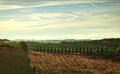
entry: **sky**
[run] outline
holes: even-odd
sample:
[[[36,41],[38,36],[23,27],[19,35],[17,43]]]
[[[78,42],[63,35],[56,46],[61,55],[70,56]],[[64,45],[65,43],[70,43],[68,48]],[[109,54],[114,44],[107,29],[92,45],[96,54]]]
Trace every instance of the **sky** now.
[[[15,39],[37,39],[41,40],[62,39],[93,39],[112,38],[120,38],[120,1],[118,0],[93,0],[89,0],[84,1],[80,0],[0,0],[0,39],[4,39],[5,38],[14,40]]]

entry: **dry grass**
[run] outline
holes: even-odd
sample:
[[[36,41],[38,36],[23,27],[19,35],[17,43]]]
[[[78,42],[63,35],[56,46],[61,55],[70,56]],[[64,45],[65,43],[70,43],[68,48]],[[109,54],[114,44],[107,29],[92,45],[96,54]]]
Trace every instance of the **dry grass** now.
[[[89,59],[85,57],[81,56],[73,55],[66,55],[58,54],[44,53],[32,51],[29,51],[28,55],[31,61],[31,66],[35,66],[37,70],[37,73],[40,74],[38,73],[47,74],[80,74],[80,72],[82,72],[81,74],[84,72],[87,72],[87,74],[89,73],[94,74],[110,74],[112,72],[116,74],[120,74],[120,63],[113,62],[109,60],[95,59]]]

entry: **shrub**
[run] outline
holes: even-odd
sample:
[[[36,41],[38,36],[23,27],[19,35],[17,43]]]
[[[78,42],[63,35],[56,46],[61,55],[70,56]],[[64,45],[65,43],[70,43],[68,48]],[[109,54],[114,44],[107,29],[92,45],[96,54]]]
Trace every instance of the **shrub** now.
[[[115,54],[114,53],[112,49],[108,49],[104,51],[104,57],[107,58],[113,58],[111,57]]]
[[[119,54],[120,54],[120,48],[119,46],[116,50],[116,53]]]
[[[28,46],[27,46],[26,42],[22,41],[19,43],[19,47],[24,50],[27,51]]]
[[[7,47],[5,48],[15,50],[17,48],[14,46],[12,46],[8,44],[4,43],[5,44],[1,44],[0,47]]]

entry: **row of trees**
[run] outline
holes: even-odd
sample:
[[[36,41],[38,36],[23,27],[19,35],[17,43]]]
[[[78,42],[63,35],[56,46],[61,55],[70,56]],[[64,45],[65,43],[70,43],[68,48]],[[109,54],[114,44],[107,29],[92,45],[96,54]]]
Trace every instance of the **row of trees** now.
[[[97,46],[89,47],[85,46],[87,47],[83,46],[85,47],[81,46],[83,47],[79,46],[79,44],[77,43],[71,43],[73,44],[69,43],[68,44],[64,43],[61,43],[63,44],[59,43],[54,44],[52,43],[46,43],[48,44],[40,43],[36,43],[32,42],[34,43],[28,43],[27,41],[27,43],[23,41],[21,41],[21,43],[20,41],[18,45],[19,47],[20,48],[26,51],[27,53],[28,49],[29,49],[42,52],[48,52],[63,53],[71,53],[75,54],[79,53],[80,55],[80,53],[87,54],[96,54],[94,55],[103,54],[107,54],[105,55],[109,54],[113,55],[111,54],[120,54],[120,47],[119,47],[116,49],[107,48],[101,47],[103,48],[98,48]],[[2,46],[11,47],[9,45],[5,44]],[[76,44],[76,47],[75,45]]]

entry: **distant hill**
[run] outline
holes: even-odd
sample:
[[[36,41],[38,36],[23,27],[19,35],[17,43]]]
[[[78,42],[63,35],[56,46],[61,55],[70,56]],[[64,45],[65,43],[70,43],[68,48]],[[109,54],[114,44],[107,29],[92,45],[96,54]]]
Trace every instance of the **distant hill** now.
[[[69,39],[57,40],[58,39],[54,40],[37,40],[33,39],[29,40],[25,39],[18,39],[12,41],[23,41],[30,42],[34,42],[47,43],[59,43],[64,41],[65,42],[83,42],[96,41],[120,41],[120,38],[107,38],[103,39],[99,39],[95,40],[87,39]]]
[[[0,41],[9,41],[11,40],[5,39],[0,39]]]

